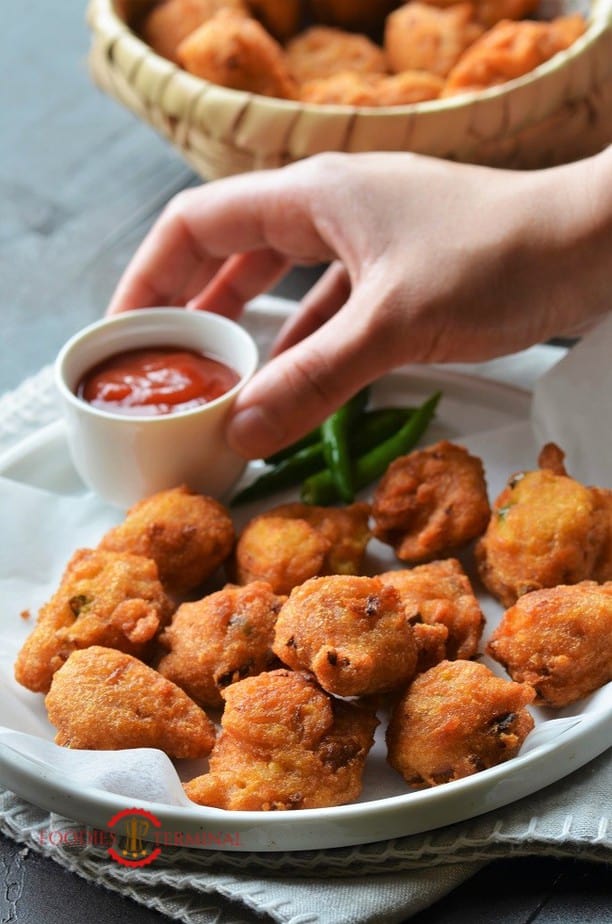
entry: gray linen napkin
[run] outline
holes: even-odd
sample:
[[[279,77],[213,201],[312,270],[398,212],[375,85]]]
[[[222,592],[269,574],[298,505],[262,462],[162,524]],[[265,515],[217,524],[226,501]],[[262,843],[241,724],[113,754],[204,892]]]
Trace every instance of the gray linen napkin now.
[[[561,781],[498,811],[426,833],[357,847],[275,854],[237,853],[164,847],[161,856],[149,866],[128,870],[109,858],[105,847],[95,846],[95,837],[86,838],[86,846],[71,845],[70,831],[82,838],[83,826],[28,804],[10,792],[0,790],[0,831],[77,874],[188,924],[250,924],[263,918],[283,924],[369,924],[401,922],[437,901],[495,858],[543,854],[609,863],[612,859],[612,751],[607,752]],[[57,418],[50,370],[46,368],[15,391],[0,397],[0,454],[33,430]]]
[[[371,924],[401,922],[437,901],[495,858],[534,855],[571,857],[604,863],[612,862],[612,755],[609,751],[563,780],[496,812],[423,834],[357,847],[278,854],[235,853],[167,848],[151,866],[127,870],[108,858],[105,848],[69,845],[71,830],[82,832],[82,826],[33,807],[7,791],[0,795],[0,831],[52,859],[73,872],[188,924],[238,924],[260,920],[262,915],[280,924]],[[48,840],[65,841],[67,846],[51,846]]]

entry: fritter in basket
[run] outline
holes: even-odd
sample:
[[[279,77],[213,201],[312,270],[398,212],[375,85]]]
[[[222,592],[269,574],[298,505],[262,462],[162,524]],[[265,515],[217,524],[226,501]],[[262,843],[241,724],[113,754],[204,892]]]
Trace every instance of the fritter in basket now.
[[[612,581],[601,585],[591,580],[572,585],[562,585],[525,594],[503,616],[487,645],[487,653],[503,665],[514,680],[532,685],[537,695],[537,703],[554,707],[565,706],[591,693],[612,679]]]
[[[247,0],[248,6],[255,17],[259,19],[268,31],[279,40],[286,40],[296,34],[300,25],[302,8],[302,0]]]
[[[292,591],[277,620],[273,650],[284,663],[297,670],[304,669],[312,672],[325,691],[341,696],[362,696],[401,689],[414,676],[417,660],[417,647],[397,591],[375,577],[334,575],[309,580]]]
[[[74,652],[55,675],[45,703],[50,721],[57,728],[56,743],[74,749],[111,750],[143,747],[160,749],[173,758],[200,758],[208,755],[215,741],[215,727],[203,711],[181,689],[135,658],[124,653],[98,646]]]
[[[215,15],[221,9],[230,9],[247,15],[248,9],[244,0],[164,0],[154,5],[144,18],[140,27],[140,33],[145,42],[158,54],[178,64],[177,49],[181,42],[192,32]]]
[[[474,19],[475,6],[471,3],[465,2],[454,3],[449,7],[441,9],[428,3],[414,0],[401,6],[387,17],[385,28],[384,46],[389,67],[393,71],[422,70],[445,78],[463,53],[485,30]]]
[[[602,502],[602,493],[587,487],[560,471],[559,453],[546,446],[540,455],[540,463],[554,467],[514,474],[494,503],[489,526],[475,549],[479,573],[484,585],[507,607],[513,605],[519,597],[530,591],[562,584],[572,584],[592,578],[597,568],[605,581],[605,552],[612,530],[612,506]]]
[[[382,28],[385,18],[392,8],[397,5],[397,0],[308,0],[308,6],[316,22],[348,29],[365,32],[377,32]]]
[[[130,509],[124,521],[106,534],[99,545],[101,549],[138,554],[153,559],[157,564],[161,581],[169,593],[182,595],[202,584],[227,558],[233,549],[235,534],[231,518],[225,507],[215,499],[190,492],[184,485],[176,488],[159,492],[139,502]]]
[[[372,508],[375,524],[373,532],[378,539],[394,547],[397,557],[403,561],[417,563],[443,557],[454,552],[483,533],[489,520],[490,510],[482,460],[469,454],[464,447],[445,441],[400,457],[391,463],[375,491]]]
[[[299,83],[315,79],[323,79],[344,71],[366,74],[384,74],[387,69],[385,55],[381,47],[363,35],[323,26],[314,26],[299,34],[287,44],[286,51],[291,71]]]
[[[444,80],[436,75],[422,71],[412,70],[393,75],[359,74],[348,70],[327,78],[308,80],[300,86],[300,99],[306,103],[378,107],[406,105],[438,98],[444,87]]]
[[[418,670],[423,671],[441,660],[468,659],[475,657],[483,631],[485,620],[469,579],[458,560],[452,558],[432,562],[409,569],[394,570],[377,575],[384,583],[393,587],[398,591],[407,619],[412,627],[418,651]]]
[[[246,91],[266,96],[291,99],[297,97],[297,88],[282,47],[257,20],[226,10],[222,10],[182,41],[177,52],[180,63],[190,73],[219,85],[232,89]]]
[[[236,544],[232,577],[241,584],[256,580],[267,581],[276,593],[284,594],[311,577],[328,574],[355,574],[360,571],[370,534],[368,524],[370,508],[368,504],[359,502],[342,508],[320,507],[297,503],[279,505],[256,517],[246,524]]]
[[[158,632],[170,619],[172,606],[159,581],[157,567],[153,561],[141,556],[102,550],[80,549],[72,556],[56,592],[40,611],[36,625],[19,652],[15,665],[15,677],[20,684],[35,692],[48,692],[54,674],[74,650],[96,645],[114,648],[145,659],[151,652],[151,644]]]
[[[517,755],[534,722],[526,707],[534,698],[534,691],[529,685],[516,683],[498,677],[483,664],[465,660],[443,661],[416,677],[394,709],[387,729],[388,761],[412,787],[432,786],[460,779],[508,760]]]
[[[188,797],[197,803],[232,810],[282,810],[316,808],[345,804],[358,798],[362,785],[362,776],[365,760],[372,743],[377,720],[371,712],[351,703],[334,700],[322,691],[311,678],[304,674],[282,669],[243,680],[227,688],[224,693],[226,704],[222,719],[222,729],[209,760],[210,772],[189,781],[184,787]]]
[[[580,14],[574,14],[547,22],[502,20],[485,32],[483,36],[468,48],[450,72],[443,96],[447,96],[459,93],[477,91],[501,84],[529,73],[559,52],[568,48],[586,31],[586,22]]]
[[[472,0],[475,8],[475,19],[488,29],[501,20],[520,20],[532,13],[537,7],[540,0]],[[440,7],[446,8],[454,5],[458,0],[427,0],[430,4]]]
[[[230,585],[195,602],[183,603],[175,613],[171,625],[160,635],[160,643],[164,651],[156,667],[162,675],[184,689],[193,700],[204,706],[223,706],[222,692],[229,684],[280,665],[272,650],[275,623],[280,609],[286,598],[275,594],[266,582],[253,582],[242,587]]]

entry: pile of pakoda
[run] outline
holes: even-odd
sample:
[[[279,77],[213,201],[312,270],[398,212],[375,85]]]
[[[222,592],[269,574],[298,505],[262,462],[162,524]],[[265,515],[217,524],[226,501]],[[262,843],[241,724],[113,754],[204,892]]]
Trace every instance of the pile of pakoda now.
[[[572,45],[587,29],[586,19],[577,13],[546,21],[524,18],[535,14],[539,0],[417,0],[402,3],[395,0],[221,0],[159,0],[133,26],[151,49],[193,74],[221,86],[271,97],[314,103],[380,107],[410,104],[493,87],[524,75]]]
[[[18,655],[14,675],[23,686],[43,694],[58,744],[83,749],[160,748],[174,759],[208,758],[208,766],[184,787],[195,803],[232,810],[289,810],[339,805],[358,799],[375,730],[385,715],[388,762],[412,788],[438,786],[483,770],[515,757],[535,723],[529,706],[563,707],[587,696],[612,679],[612,490],[584,486],[566,473],[562,451],[550,443],[541,450],[538,469],[514,474],[498,498],[490,505],[483,462],[461,446],[443,440],[392,461],[369,500],[331,508],[290,502],[256,513],[238,529],[223,504],[179,486],[139,502],[93,549],[78,549]],[[480,581],[506,610],[484,643],[485,618],[472,583]],[[376,539],[398,566],[383,572],[369,545]],[[503,677],[479,660],[484,653],[508,673]]]

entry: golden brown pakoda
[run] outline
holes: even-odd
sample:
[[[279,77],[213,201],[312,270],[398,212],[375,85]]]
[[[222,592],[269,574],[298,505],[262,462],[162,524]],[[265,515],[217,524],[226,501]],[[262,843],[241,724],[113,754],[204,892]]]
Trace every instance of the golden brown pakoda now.
[[[243,0],[162,0],[162,2],[155,4],[143,20],[140,29],[140,33],[143,39],[155,52],[178,64],[177,50],[179,45],[187,36],[219,11],[226,8],[247,14],[247,7]]]
[[[281,610],[276,623],[273,650],[284,663],[297,670],[304,669],[312,672],[325,691],[340,696],[361,696],[392,691],[404,686],[414,674],[417,661],[417,650],[411,627],[406,619],[397,591],[376,577],[333,575],[309,580],[293,590]]]
[[[334,573],[355,574],[360,571],[370,533],[368,524],[370,508],[367,503],[358,502],[341,508],[325,507],[295,503],[279,505],[249,521],[239,536],[235,551],[233,567],[235,580],[242,584],[257,580],[267,581],[276,593],[285,594],[310,577]]]
[[[287,44],[286,51],[291,70],[298,82],[302,83],[315,79],[323,79],[344,71],[366,74],[384,74],[387,69],[385,55],[382,48],[363,35],[323,26],[313,26],[298,35]]]
[[[176,488],[159,492],[139,502],[129,510],[124,521],[105,534],[99,545],[101,549],[138,554],[152,559],[157,563],[160,579],[169,593],[182,595],[202,584],[227,558],[233,549],[235,533],[231,518],[226,508],[214,498],[193,493],[184,485]]]
[[[463,53],[484,31],[483,27],[474,20],[475,8],[472,3],[463,2],[455,3],[446,8],[438,8],[428,3],[413,0],[401,6],[387,17],[384,35],[384,46],[388,63],[392,71],[397,72],[412,70],[426,71],[445,78]]]
[[[476,18],[485,28],[489,29],[501,20],[521,20],[527,17],[537,9],[540,0],[475,0],[476,12]]]
[[[384,583],[394,587],[398,592],[408,620],[412,627],[419,655],[418,670],[422,672],[441,660],[470,659],[477,654],[485,620],[469,579],[458,560],[452,558],[433,562],[409,569],[395,570],[377,575]]]
[[[592,578],[601,583],[612,581],[612,490],[595,487],[591,489],[597,511],[597,517],[604,525],[605,535],[602,539],[598,556],[593,569]]]
[[[398,558],[403,561],[416,563],[443,557],[454,552],[483,533],[488,523],[490,512],[483,466],[480,459],[469,454],[465,448],[445,441],[400,457],[391,463],[376,489],[373,500],[372,513],[375,524],[373,532],[377,538],[393,547]]]
[[[443,96],[466,92],[477,91],[501,84],[527,74],[559,52],[568,48],[585,32],[586,22],[580,14],[574,14],[547,22],[502,20],[488,30],[472,45],[466,50],[449,74]]]
[[[376,106],[390,106],[407,105],[437,99],[440,95],[444,86],[444,81],[435,74],[417,70],[406,70],[401,73],[380,78],[376,86]]]
[[[74,650],[100,645],[145,658],[151,653],[151,644],[160,629],[169,621],[173,608],[159,581],[157,567],[153,561],[141,556],[102,550],[80,549],[71,558],[56,592],[40,611],[36,625],[19,652],[15,665],[15,677],[20,684],[35,692],[47,692],[54,674]]]
[[[300,98],[305,102],[326,105],[344,105],[378,107],[408,105],[438,98],[444,87],[443,79],[434,74],[412,70],[393,75],[358,74],[354,72],[342,72],[327,78],[310,80],[300,86]]]
[[[308,0],[308,6],[316,22],[362,32],[377,32],[382,28],[385,18],[392,8],[397,5],[397,0]]]
[[[487,644],[487,653],[504,666],[513,680],[530,684],[537,694],[536,702],[547,706],[560,707],[574,702],[591,693],[612,679],[612,581],[601,585],[591,580],[572,585],[564,585],[525,594],[503,616]]]
[[[160,676],[156,671],[130,655],[100,646],[93,646],[73,653],[55,675],[45,702],[50,722],[57,728],[56,743],[74,749],[111,750],[143,747],[160,749],[174,759],[207,757],[215,741],[215,728],[205,713],[177,686]]]
[[[475,553],[479,573],[485,587],[507,607],[513,605],[519,597],[530,591],[562,584],[573,584],[591,578],[599,563],[609,537],[610,517],[597,492],[566,475],[558,474],[558,456],[554,467],[516,473],[495,501],[487,530],[476,546]]]
[[[268,31],[279,40],[285,40],[296,34],[300,25],[302,0],[247,0],[248,6],[255,17],[259,19]]]
[[[527,16],[537,8],[539,0],[473,0],[476,20],[488,29],[501,20],[520,20]],[[455,4],[458,0],[427,0],[427,2],[438,7],[447,8]]]
[[[272,97],[292,99],[297,97],[297,88],[282,47],[257,20],[226,10],[221,10],[182,41],[177,52],[180,63],[190,73],[224,87]]]
[[[326,78],[308,80],[299,86],[300,99],[304,102],[319,105],[378,106],[376,89],[378,84],[378,78],[374,75],[360,74],[350,71],[345,71]]]
[[[275,594],[266,582],[254,582],[241,587],[230,585],[195,602],[183,603],[175,613],[171,623],[160,637],[160,644],[165,651],[156,666],[160,674],[178,685],[196,702],[204,706],[222,706],[222,692],[229,684],[280,665],[272,650],[275,622],[286,597]]]
[[[232,810],[286,810],[316,808],[344,804],[356,799],[361,791],[363,767],[372,742],[377,720],[371,712],[353,704],[334,700],[322,691],[311,678],[302,673],[282,669],[240,681],[223,691],[226,704],[222,719],[222,729],[209,760],[210,772],[193,779],[185,785],[186,795],[196,803]]]
[[[534,700],[534,691],[529,685],[516,683],[498,677],[483,664],[465,660],[443,661],[416,677],[393,710],[387,731],[388,761],[412,787],[434,786],[464,777],[496,765],[517,755],[535,722],[525,707]]]

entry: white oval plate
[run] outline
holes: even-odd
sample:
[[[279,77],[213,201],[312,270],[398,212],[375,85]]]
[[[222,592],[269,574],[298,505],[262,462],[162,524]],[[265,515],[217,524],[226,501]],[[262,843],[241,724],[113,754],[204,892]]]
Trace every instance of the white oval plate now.
[[[41,698],[19,688],[12,678],[12,661],[30,627],[3,605],[0,626],[5,650],[0,665],[0,779],[6,787],[43,808],[103,829],[117,812],[137,806],[155,814],[171,842],[174,832],[192,847],[251,852],[316,850],[364,844],[426,831],[479,815],[519,799],[571,773],[612,745],[612,683],[569,708],[555,712],[533,708],[536,726],[518,757],[489,770],[424,791],[408,791],[401,778],[386,764],[383,721],[367,763],[361,801],[346,806],[293,812],[230,812],[193,805],[185,797],[178,781],[201,772],[202,764],[173,765],[160,751],[72,752],[53,745],[54,730],[46,719]],[[535,450],[527,424],[530,394],[513,386],[446,369],[406,367],[384,378],[374,387],[374,402],[418,403],[437,389],[444,391],[437,416],[425,439],[428,444],[442,438],[458,440],[483,457],[491,496],[497,494],[512,471],[535,465]],[[63,425],[57,421],[27,437],[0,459],[0,474],[15,492],[37,491],[72,500],[78,522],[85,520],[83,544],[96,544],[100,533],[87,534],[87,511],[92,499],[83,488],[69,460]],[[292,303],[263,297],[244,320],[258,340],[263,355]],[[55,585],[61,576],[70,539],[55,544],[53,535],[34,537],[30,540],[43,543]],[[366,569],[371,573],[398,565],[387,547],[372,541]],[[487,621],[483,644],[501,617],[501,607],[486,594],[478,592]],[[533,350],[527,364],[520,357],[499,367],[516,382],[533,362]],[[40,605],[40,588],[33,579],[31,599],[19,599],[19,610]],[[236,512],[237,527],[263,506],[255,503]],[[18,533],[18,553],[28,558],[30,538],[26,529]],[[540,347],[535,363],[543,369],[558,357]],[[11,593],[11,575],[0,572],[0,591]],[[270,500],[268,506],[288,499],[288,492]],[[253,478],[259,466],[253,465],[245,478]],[[463,562],[473,577],[470,555]],[[484,659],[499,674],[499,665]]]

